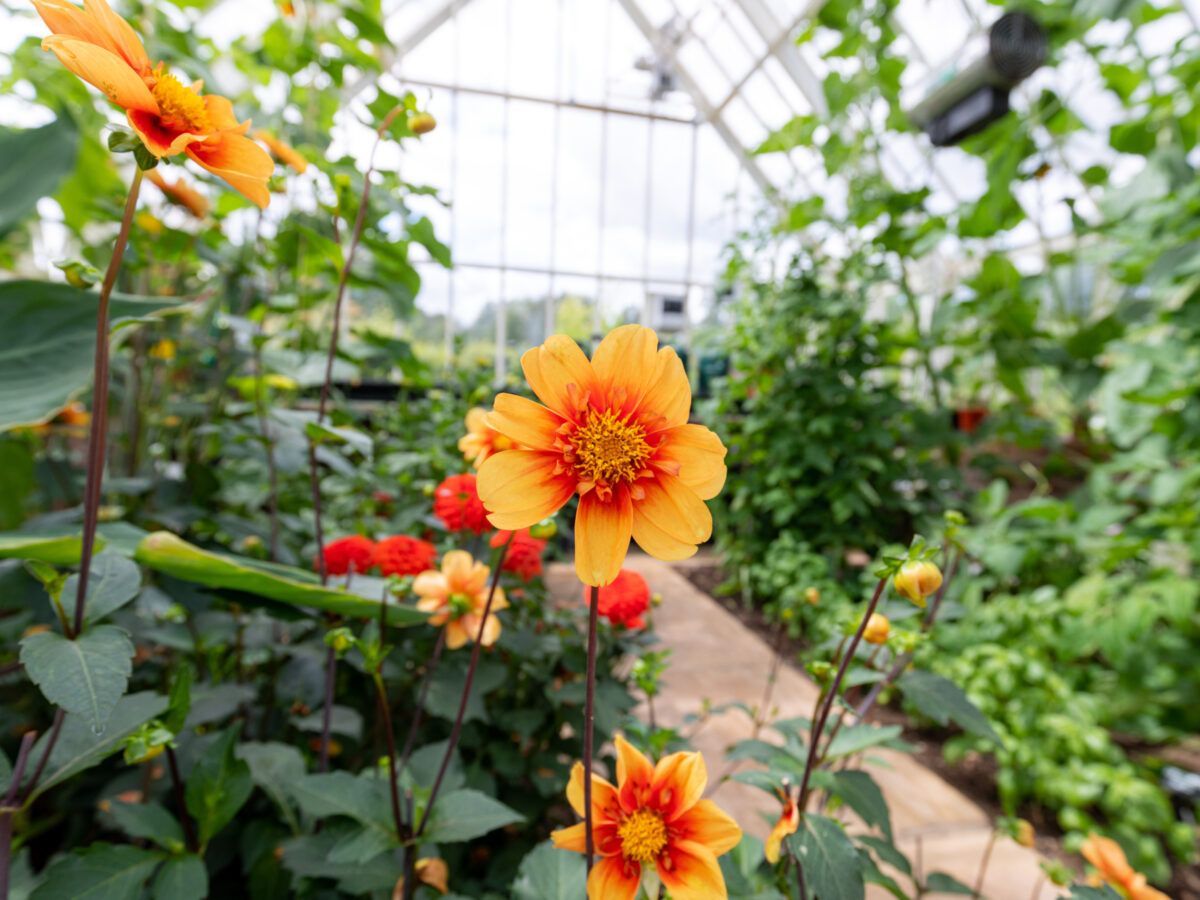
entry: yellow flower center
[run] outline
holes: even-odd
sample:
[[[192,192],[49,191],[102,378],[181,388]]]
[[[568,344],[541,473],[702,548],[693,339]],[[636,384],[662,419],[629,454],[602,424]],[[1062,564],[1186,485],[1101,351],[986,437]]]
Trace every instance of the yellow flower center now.
[[[159,74],[151,91],[159,106],[161,123],[167,128],[194,133],[206,133],[213,131],[211,120],[202,98],[188,87],[184,86],[176,77],[170,74]]]
[[[579,478],[589,481],[610,484],[621,482],[632,483],[643,468],[651,453],[651,448],[646,442],[644,429],[622,420],[615,411],[610,410],[603,413],[589,412],[585,423],[569,439],[574,451],[574,465]]]
[[[625,858],[644,863],[655,861],[668,842],[667,828],[658,814],[648,809],[639,809],[621,823],[617,830],[622,843],[622,853]]]

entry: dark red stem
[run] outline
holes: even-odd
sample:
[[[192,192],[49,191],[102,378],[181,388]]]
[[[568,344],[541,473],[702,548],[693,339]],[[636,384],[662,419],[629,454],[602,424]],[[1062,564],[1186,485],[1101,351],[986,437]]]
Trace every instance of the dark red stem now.
[[[583,750],[585,828],[586,856],[587,871],[590,875],[594,861],[594,846],[592,804],[592,778],[594,731],[594,703],[599,601],[599,586],[592,586],[590,592],[586,677]]]

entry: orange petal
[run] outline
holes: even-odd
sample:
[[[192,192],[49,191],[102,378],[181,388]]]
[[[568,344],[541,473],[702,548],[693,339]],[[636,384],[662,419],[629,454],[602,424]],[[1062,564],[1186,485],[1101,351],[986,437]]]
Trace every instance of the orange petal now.
[[[695,805],[703,795],[707,782],[707,772],[704,760],[699,752],[681,752],[669,755],[660,760],[654,771],[648,803],[659,811],[665,821],[672,822]]]
[[[617,735],[615,742],[617,753],[617,776],[621,805],[625,812],[632,812],[641,807],[649,790],[655,768],[648,758],[625,740],[623,736]]]
[[[707,848],[697,843],[687,841],[671,842],[658,860],[657,868],[663,884],[669,891],[672,900],[724,900],[727,896],[725,884],[715,854]]]
[[[638,863],[626,860],[620,856],[608,856],[597,862],[587,880],[587,900],[634,900],[640,888],[641,880],[641,869]]]
[[[124,57],[118,45],[96,19],[75,5],[64,0],[32,0],[33,5],[52,34],[76,38],[106,50],[123,59]]]
[[[544,452],[518,449],[505,451],[489,456],[478,470],[476,487],[481,501],[490,514],[489,518],[494,527],[514,530],[528,527],[557,512],[574,493],[575,480],[565,475],[554,475],[556,458]]]
[[[640,509],[640,505],[635,502],[633,512],[632,537],[645,552],[658,559],[668,561],[687,559],[694,555],[698,549],[697,545],[686,541],[682,541],[668,534],[650,521]]]
[[[639,481],[645,495],[637,503],[638,511],[648,522],[678,541],[694,544],[702,543],[710,537],[712,528],[711,514],[704,503],[691,488],[687,487],[676,477],[660,474],[656,479]]]
[[[447,649],[452,650],[458,649],[466,644],[469,638],[473,638],[459,621],[455,620],[447,623],[445,632],[446,636],[445,645]]]
[[[419,611],[431,613],[441,608],[443,601],[440,597],[430,596],[424,596],[417,600],[416,607]]]
[[[269,202],[270,196],[267,186],[267,180],[274,170],[274,165],[269,155],[257,144],[246,138],[231,132],[226,132],[213,139],[188,145],[186,152],[191,159],[209,171],[225,180],[237,191],[261,208],[265,208]]]
[[[219,131],[230,131],[236,134],[244,135],[249,129],[251,124],[250,120],[239,123],[234,113],[231,101],[222,95],[204,95],[203,100],[210,120],[214,128]]]
[[[620,806],[616,787],[600,776],[592,774],[592,801],[594,826],[604,822],[615,822],[620,814]],[[572,769],[566,792],[568,801],[578,815],[584,816],[584,797],[583,784],[584,770],[581,762],[576,762]]]
[[[413,591],[420,596],[440,599],[446,597],[450,592],[447,578],[441,571],[429,570],[416,575],[413,584]]]
[[[786,810],[773,827],[765,845],[765,857],[769,863],[773,864],[777,863],[780,857],[780,851],[783,840],[788,836],[796,832],[798,828],[798,817],[790,815]]]
[[[105,49],[77,38],[52,35],[42,39],[42,49],[52,51],[66,68],[85,81],[102,91],[112,102],[125,109],[147,112],[157,116],[158,112],[157,102],[138,74],[120,57]]]
[[[649,387],[656,373],[656,356],[658,337],[654,331],[639,325],[632,324],[616,328],[603,338],[592,355],[592,366],[600,386],[608,390],[608,397],[612,396],[612,389],[624,389],[624,400],[620,407],[621,414],[626,414],[634,410]]]
[[[521,445],[533,449],[552,450],[556,437],[556,432],[565,420],[539,403],[508,393],[501,393],[496,396],[493,411],[484,419],[487,425]]]
[[[691,392],[690,383],[682,363],[672,347],[663,347],[658,351],[655,369],[650,386],[638,409],[639,418],[647,427],[648,432],[686,424],[691,406]]]
[[[578,391],[587,392],[594,390],[595,378],[591,364],[575,342],[565,335],[553,335],[540,346],[527,351],[522,357],[522,366],[530,386],[541,401],[553,411],[567,418],[574,418],[576,413],[568,389],[568,384],[575,384]]]
[[[550,836],[556,848],[568,850],[580,853],[586,853],[586,822],[581,822],[569,827],[553,831]]]
[[[483,646],[488,647],[493,646],[501,633],[501,624],[497,616],[493,614],[489,614],[486,621],[481,642]],[[473,635],[477,636],[479,634],[472,629]]]
[[[680,839],[694,842],[707,847],[717,856],[729,851],[740,842],[742,835],[741,830],[734,820],[709,799],[701,799],[672,823],[672,830]]]
[[[614,492],[608,503],[600,499],[596,490],[591,491],[581,497],[575,521],[575,567],[578,577],[587,585],[604,586],[614,581],[619,574],[627,553],[632,531],[632,504],[628,492],[622,489]]]
[[[1124,884],[1136,875],[1135,870],[1128,864],[1126,856],[1119,844],[1114,840],[1096,835],[1091,833],[1080,847],[1080,851],[1086,860],[1098,869],[1105,878]]]
[[[129,123],[150,152],[158,158],[166,158],[183,153],[190,144],[204,140],[204,136],[184,131],[180,131],[165,127],[157,113],[150,113],[139,110],[132,110],[127,113]]]
[[[664,442],[655,458],[679,463],[679,481],[693,490],[701,500],[708,500],[716,496],[724,485],[726,474],[725,456],[727,452],[719,437],[704,425],[688,424],[669,429],[664,433]]]
[[[84,10],[107,34],[115,49],[138,74],[148,73],[151,67],[150,61],[140,40],[130,25],[113,11],[104,0],[84,0]]]

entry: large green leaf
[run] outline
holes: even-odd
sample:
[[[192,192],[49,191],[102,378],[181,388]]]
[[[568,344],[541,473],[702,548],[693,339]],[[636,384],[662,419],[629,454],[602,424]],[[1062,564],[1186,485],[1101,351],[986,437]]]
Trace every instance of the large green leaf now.
[[[0,536],[0,558],[10,558],[36,560],[53,565],[74,565],[79,563],[81,552],[81,538],[77,536],[51,536],[18,532],[2,532]],[[97,540],[97,546],[102,545],[101,541]]]
[[[184,844],[184,835],[181,826],[174,816],[162,806],[156,803],[126,802],[118,800],[111,803],[111,815],[121,829],[132,838],[148,839],[168,850],[182,849]]]
[[[394,827],[386,784],[376,779],[357,777],[348,772],[341,771],[332,773],[307,775],[293,781],[288,789],[304,811],[310,815],[319,818],[336,815],[346,816],[366,825],[391,833]]]
[[[801,831],[789,837],[788,842],[803,869],[810,893],[821,900],[863,900],[865,892],[859,856],[855,847],[840,825],[828,818],[814,813],[807,813]]]
[[[464,789],[439,796],[432,812],[425,838],[429,843],[445,843],[470,841],[496,829],[522,820],[522,816],[514,810],[485,794],[472,789]]]
[[[133,645],[126,631],[114,626],[106,625],[92,628],[72,640],[54,632],[42,632],[25,637],[21,642],[20,659],[27,673],[50,702],[61,707],[67,712],[86,717],[95,730],[103,730],[114,707],[125,691],[132,669]]]
[[[248,764],[253,780],[279,807],[293,833],[300,833],[300,826],[290,800],[290,786],[305,776],[305,760],[300,751],[292,745],[273,742],[256,743],[247,741],[236,748],[236,754]]]
[[[188,810],[196,822],[199,842],[203,846],[233,818],[249,798],[253,788],[253,781],[248,765],[234,753],[239,728],[233,727],[225,730],[197,761],[187,778],[185,799]]]
[[[207,869],[202,859],[194,854],[169,858],[154,879],[153,894],[154,900],[202,900],[209,896],[209,889]]]
[[[31,896],[31,900],[62,900],[67,897],[76,900],[139,900],[143,886],[163,858],[163,854],[126,845],[95,843],[60,860],[50,867],[44,880]]]
[[[0,432],[45,422],[90,384],[94,361],[97,295],[68,285],[24,280],[0,282],[0,333],[5,337],[0,347],[0,382],[5,388],[0,394]],[[180,297],[144,298],[114,294],[110,301],[110,316],[114,326],[124,320],[148,317],[181,303]]]
[[[293,606],[310,607],[351,617],[377,619],[380,608],[379,599],[324,587],[312,581],[308,572],[277,565],[263,566],[254,561],[220,554],[199,548],[168,532],[156,532],[147,536],[138,546],[135,559],[146,566],[173,577],[207,586],[241,591]],[[424,622],[429,616],[410,607],[388,603],[388,620],[391,625],[405,626]]]
[[[942,676],[927,671],[915,670],[902,676],[896,683],[906,700],[910,701],[922,714],[945,726],[952,720],[971,734],[1002,744],[1002,740],[993,728],[985,715],[971,703],[961,688]]]
[[[0,130],[0,160],[5,161],[0,168],[0,237],[8,232],[34,209],[39,199],[53,193],[62,179],[73,170],[78,152],[79,134],[74,122],[66,116],[59,116],[56,120],[39,128],[24,130]]]
[[[586,861],[582,855],[557,849],[548,841],[539,845],[523,859],[512,888],[515,900],[578,900],[581,884],[586,883]]]
[[[116,550],[108,549],[94,556],[90,573],[85,604],[85,617],[88,622],[98,621],[135,598],[142,586],[139,567]],[[63,592],[63,597],[73,600],[78,590],[78,575],[73,575],[67,579]]]
[[[879,787],[867,772],[848,770],[835,774],[836,786],[833,791],[869,825],[878,825],[890,843],[893,837],[888,806]]]

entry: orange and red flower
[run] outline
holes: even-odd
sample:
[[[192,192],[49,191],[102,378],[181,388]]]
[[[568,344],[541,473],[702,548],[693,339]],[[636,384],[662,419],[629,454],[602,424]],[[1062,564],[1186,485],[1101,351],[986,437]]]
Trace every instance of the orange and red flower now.
[[[619,735],[615,738],[617,757],[617,787],[599,776],[592,774],[592,815],[595,852],[600,857],[587,880],[588,900],[634,900],[644,875],[654,871],[675,900],[719,900],[728,896],[717,857],[735,847],[741,839],[741,829],[711,800],[701,799],[708,779],[705,764],[700,753],[678,752],[663,758],[655,765]],[[582,822],[551,834],[556,847],[586,853],[586,823]],[[581,763],[575,763],[567,790],[567,799],[577,814],[584,816],[584,771]]]
[[[521,529],[515,533],[507,531],[497,531],[490,540],[491,547],[502,547],[512,535],[512,541],[504,557],[501,569],[516,575],[527,582],[543,574],[543,564],[542,555],[548,541],[533,538],[528,529]]]
[[[370,564],[378,566],[383,576],[396,576],[417,575],[433,567],[437,556],[437,551],[433,544],[405,535],[399,535],[383,539],[375,544]]]
[[[1168,896],[1147,884],[1145,876],[1136,872],[1128,862],[1125,853],[1116,841],[1091,833],[1080,847],[1080,852],[1089,863],[1096,868],[1101,879],[1123,890],[1130,900],[1171,900]]]
[[[309,164],[306,158],[288,144],[280,140],[270,132],[260,129],[253,133],[253,138],[266,146],[274,157],[281,163],[290,167],[302,175],[307,169]]]
[[[345,575],[352,572],[360,574],[368,571],[372,567],[375,545],[373,541],[361,535],[355,535],[335,540],[325,544],[322,552],[324,557],[326,573],[330,575]],[[314,559],[314,569],[320,568]]]
[[[201,194],[181,180],[170,182],[166,181],[157,171],[152,169],[145,174],[146,179],[156,186],[170,202],[185,208],[197,219],[202,219],[206,216],[209,206],[207,199]]]
[[[610,623],[632,629],[644,627],[645,623],[641,617],[651,606],[651,594],[649,585],[639,572],[623,568],[611,584],[599,588],[599,614],[605,616]],[[590,604],[591,587],[585,585],[583,595],[585,602]]]
[[[480,632],[481,617],[487,604],[489,567],[477,562],[466,551],[456,550],[444,554],[441,571],[431,570],[420,573],[413,582],[413,590],[418,596],[417,609],[433,614],[428,623],[435,626],[446,625],[446,648],[454,650],[476,639]],[[508,606],[503,590],[497,585],[483,630],[481,644],[490,647],[499,637],[501,625],[495,612]]]
[[[779,861],[781,846],[784,839],[799,830],[800,814],[797,803],[788,790],[776,790],[783,805],[781,817],[774,826],[765,845],[765,858],[773,865]]]
[[[595,587],[609,584],[617,577],[632,537],[645,551],[662,560],[689,558],[711,534],[712,517],[704,502],[717,494],[725,482],[725,449],[716,435],[704,426],[687,424],[692,393],[684,367],[672,347],[658,348],[657,334],[639,325],[626,325],[604,337],[589,360],[571,338],[558,334],[524,354],[521,366],[541,404],[505,392],[497,396],[488,424],[519,446],[487,457],[479,471],[479,494],[496,528],[525,528],[555,513],[575,494],[581,496],[575,522],[575,568],[582,581]]]
[[[514,442],[494,429],[487,422],[488,410],[477,407],[471,409],[466,416],[465,422],[468,432],[458,440],[458,447],[466,459],[477,468],[492,454],[514,448]]]
[[[477,493],[476,476],[468,474],[449,476],[435,489],[433,511],[449,531],[454,532],[468,530],[477,535],[488,529],[487,513]]]
[[[245,136],[251,122],[237,122],[229,99],[216,95],[201,96],[199,82],[188,87],[166,71],[162,62],[153,67],[141,42],[129,24],[113,12],[104,0],[86,0],[83,10],[66,0],[31,0],[52,34],[43,39],[43,49],[53,51],[66,68],[104,93],[109,100],[126,111],[128,122],[151,154],[159,158],[185,153],[190,159],[227,182],[250,201],[265,209],[269,201],[267,181],[275,166],[266,152]]]

